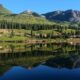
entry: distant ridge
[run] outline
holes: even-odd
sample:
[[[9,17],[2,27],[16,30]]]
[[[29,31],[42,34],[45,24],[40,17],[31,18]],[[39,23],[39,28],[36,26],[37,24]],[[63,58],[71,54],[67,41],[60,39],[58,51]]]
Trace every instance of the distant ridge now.
[[[66,22],[64,21],[71,22],[80,22],[80,11],[76,10],[72,10],[72,9],[64,11],[60,10],[55,11],[46,13],[44,14],[39,14],[36,12],[29,10],[24,11],[19,14],[15,14],[11,12],[11,11],[7,9],[1,4],[0,5],[0,16],[3,15],[9,15],[7,16],[11,18],[12,17],[16,17],[20,19],[21,18],[22,20],[23,17],[27,19],[28,20],[29,19],[33,20],[31,19],[35,19],[32,21],[38,21],[38,19],[40,23],[41,22],[50,21],[48,22],[53,21],[54,22],[55,21]],[[7,17],[6,16],[6,18],[7,18]]]
[[[70,10],[63,11],[59,10],[60,11],[55,11],[43,14],[48,20],[55,21],[63,21],[74,22],[78,22],[79,21],[80,23],[80,11],[76,10],[74,10],[70,9]]]
[[[27,10],[19,14],[31,15],[37,17],[41,17],[41,15],[37,13],[30,10]]]

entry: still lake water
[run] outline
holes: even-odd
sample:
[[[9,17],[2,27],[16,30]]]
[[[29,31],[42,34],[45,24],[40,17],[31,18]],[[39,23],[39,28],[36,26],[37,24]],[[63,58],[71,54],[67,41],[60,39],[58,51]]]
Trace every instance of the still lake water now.
[[[0,44],[0,80],[80,80],[80,45],[78,44],[79,45],[62,44],[25,44],[27,45],[23,44]]]

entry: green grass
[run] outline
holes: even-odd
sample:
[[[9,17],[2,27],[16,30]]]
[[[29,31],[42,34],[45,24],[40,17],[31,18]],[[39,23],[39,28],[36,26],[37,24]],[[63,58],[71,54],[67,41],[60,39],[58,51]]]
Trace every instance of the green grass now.
[[[16,41],[24,40],[28,39],[28,38],[15,36],[16,37],[10,37],[12,38],[6,37],[0,37],[0,40],[5,41],[14,41],[18,40]]]
[[[11,32],[10,31],[12,30],[8,30],[8,33],[5,29],[5,32],[0,32],[1,37],[0,35],[0,41],[24,41],[27,40],[25,41],[29,40],[27,41],[32,40],[44,40],[49,43],[54,42],[64,42],[69,41],[69,40],[62,38],[64,37],[54,39],[46,38],[35,38],[34,35],[31,39],[30,33],[31,34],[31,30],[18,29],[14,29],[13,32],[14,32],[14,36],[13,37],[11,36],[10,38]],[[32,32],[34,34],[32,35],[37,34],[47,34],[60,35],[60,32],[53,30],[39,30],[35,31]],[[65,33],[71,33],[71,31],[75,33],[75,30],[73,29],[67,29],[62,31]],[[24,35],[26,32],[28,36],[25,36]],[[1,31],[1,30],[0,29],[0,31]],[[29,34],[30,35],[28,35],[28,34]],[[78,41],[79,43],[79,40]]]
[[[60,33],[54,30],[40,30],[36,31],[33,31],[33,35],[34,33],[39,34],[37,33],[42,34],[51,34],[56,35],[60,34]]]
[[[73,29],[67,29],[62,31],[65,33],[71,33],[71,32],[75,33],[77,31]]]

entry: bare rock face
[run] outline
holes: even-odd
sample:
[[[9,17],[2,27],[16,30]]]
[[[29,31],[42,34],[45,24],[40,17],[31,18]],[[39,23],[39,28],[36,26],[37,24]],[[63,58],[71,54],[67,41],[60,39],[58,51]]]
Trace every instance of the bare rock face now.
[[[75,22],[80,21],[80,11],[74,10],[68,10],[64,11],[55,11],[43,14],[48,20],[55,21],[64,21]]]

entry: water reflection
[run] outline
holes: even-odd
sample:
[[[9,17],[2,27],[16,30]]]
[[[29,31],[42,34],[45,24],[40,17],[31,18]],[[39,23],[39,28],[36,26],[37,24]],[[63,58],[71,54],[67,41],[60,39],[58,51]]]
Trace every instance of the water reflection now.
[[[31,73],[34,78],[34,75],[33,73],[36,71],[38,71],[42,70],[46,72],[46,70],[48,71],[47,74],[48,78],[45,79],[48,80],[49,77],[49,80],[51,80],[50,77],[52,74],[51,72],[56,69],[53,68],[59,69],[68,68],[66,69],[71,69],[80,68],[80,45],[71,45],[66,43],[64,44],[0,44],[0,75],[3,75],[8,73],[8,74],[16,72],[16,70],[20,72],[21,73],[24,72],[23,74],[27,73],[26,75],[31,76],[29,75],[30,71],[34,71],[32,72]],[[22,71],[21,72],[17,69],[19,69],[24,70],[24,68],[26,72]],[[40,74],[40,72],[39,72],[36,74],[35,75]],[[43,78],[40,79],[43,80],[44,80],[44,76]],[[24,80],[28,79],[29,78],[25,78]],[[44,73],[42,72],[41,72],[42,74]],[[19,79],[14,79],[17,80]],[[15,65],[15,69],[14,67]],[[9,78],[8,80],[10,80]],[[12,78],[11,80],[13,80]],[[19,80],[21,80],[20,78]],[[34,80],[36,79],[32,79]],[[44,68],[45,67],[47,68]],[[9,72],[10,71],[12,72]],[[28,70],[28,73],[27,72]],[[51,73],[48,73],[49,72]]]
[[[45,65],[49,66],[50,67],[63,68],[70,68],[68,69],[80,68],[80,56],[78,55],[72,55],[68,56],[58,56],[54,58],[52,58],[46,61]]]

